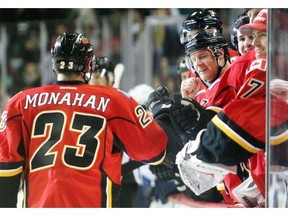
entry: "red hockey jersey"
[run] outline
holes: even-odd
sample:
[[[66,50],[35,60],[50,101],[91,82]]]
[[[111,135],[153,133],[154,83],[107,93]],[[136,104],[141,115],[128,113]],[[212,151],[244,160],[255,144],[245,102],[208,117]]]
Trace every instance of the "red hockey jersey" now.
[[[244,128],[251,125],[248,121],[250,117],[253,121],[264,121],[263,124],[255,125],[253,133],[254,132],[265,129],[265,107],[266,83],[266,59],[255,60],[255,51],[251,51],[236,60],[214,85],[209,87],[202,98],[202,105],[204,100],[206,107],[213,106],[224,107],[223,112],[226,112],[226,108],[232,112],[236,112],[241,113],[241,117],[233,119],[238,126],[248,134],[250,133],[250,128]],[[251,114],[252,110],[257,111],[254,106],[250,106],[251,111],[247,110],[248,114],[242,107],[247,105],[248,107],[251,100],[237,100],[239,99],[247,99],[251,98],[259,98],[264,100],[261,109],[263,109],[263,113],[262,120],[258,119],[256,120]],[[253,175],[258,172],[262,173],[266,170],[255,169],[258,163],[255,158],[259,159],[263,154],[259,153],[259,157],[253,155],[253,159],[249,161],[250,166],[255,167],[251,171],[251,174],[256,178],[254,180],[259,187],[261,192],[266,191],[263,187],[263,181],[265,187],[265,178],[261,175]],[[230,174],[225,177],[225,185],[231,197],[235,200],[231,191],[241,182],[238,176]],[[259,164],[263,162],[265,163],[265,158],[263,157]],[[232,109],[230,108],[236,104],[237,105]],[[239,154],[240,158],[242,158],[242,154]],[[247,123],[242,123],[243,120]],[[263,137],[266,134],[262,133]],[[229,121],[231,117],[229,114]],[[237,101],[241,102],[237,104]],[[224,127],[223,130],[227,130]],[[250,115],[252,116],[245,116]]]
[[[241,99],[237,99],[230,103],[207,124],[207,131],[201,136],[201,144],[197,152],[197,158],[206,162],[213,163],[220,163],[229,166],[235,165],[248,159],[252,177],[254,181],[257,185],[261,193],[265,198],[265,168],[265,158],[262,150],[265,150],[266,136],[266,98],[262,97]],[[288,104],[283,100],[272,96],[271,103],[271,151],[278,155],[278,157],[272,160],[272,164],[283,165],[288,165],[288,160],[284,150],[288,142],[287,129],[288,131],[288,112],[287,114]],[[227,188],[231,192],[233,188]],[[262,167],[259,167],[260,163]]]
[[[255,59],[255,54],[254,49],[246,54],[240,57],[232,63],[228,69],[207,89],[203,89],[196,95],[195,100],[205,107],[213,106],[222,107],[231,102],[231,100],[235,98],[237,94],[244,82],[245,77],[245,73],[250,70],[250,65]]]
[[[24,181],[25,201],[25,207],[113,207],[113,186],[121,185],[121,163],[122,151],[126,152],[133,160],[158,164],[163,161],[168,138],[163,129],[149,116],[143,108],[124,92],[111,87],[94,86],[64,82],[23,91],[14,96],[8,103],[1,117],[0,132],[0,194],[4,194],[5,188],[13,187],[14,182],[13,177],[21,175]],[[11,184],[4,185],[11,179]]]

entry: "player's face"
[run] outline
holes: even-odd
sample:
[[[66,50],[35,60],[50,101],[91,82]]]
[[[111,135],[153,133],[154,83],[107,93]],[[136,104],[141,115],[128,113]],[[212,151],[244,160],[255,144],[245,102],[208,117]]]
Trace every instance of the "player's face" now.
[[[255,48],[254,47],[252,44],[253,39],[252,35],[244,35],[239,32],[241,31],[237,31],[238,48],[238,52],[242,55],[251,50]]]
[[[267,36],[266,31],[260,31],[254,30],[252,34],[253,38],[252,45],[254,45],[256,59],[261,59],[265,58],[266,60],[266,54],[267,40]]]
[[[195,52],[190,55],[191,60],[195,69],[199,75],[202,80],[207,81],[212,81],[216,77],[218,69],[217,63],[215,58],[211,51],[207,49],[203,49]]]

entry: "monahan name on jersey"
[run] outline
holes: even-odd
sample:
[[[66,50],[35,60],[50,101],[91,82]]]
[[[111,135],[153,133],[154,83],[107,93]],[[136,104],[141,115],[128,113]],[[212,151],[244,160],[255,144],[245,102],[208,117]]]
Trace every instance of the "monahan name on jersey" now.
[[[83,93],[71,92],[62,93],[58,92],[43,92],[39,93],[31,94],[26,95],[26,97],[24,109],[29,109],[29,107],[38,107],[46,105],[57,105],[55,104],[62,105],[72,106],[85,107],[89,107],[92,109],[98,110],[104,112],[105,112],[111,99],[109,98],[102,97],[102,96],[98,98],[96,95],[87,94]]]

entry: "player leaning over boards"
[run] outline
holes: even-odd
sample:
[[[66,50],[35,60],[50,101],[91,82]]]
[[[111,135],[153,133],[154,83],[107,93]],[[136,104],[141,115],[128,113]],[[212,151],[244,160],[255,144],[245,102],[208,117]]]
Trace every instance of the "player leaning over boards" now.
[[[223,174],[227,174],[228,169],[223,169],[223,165],[231,167],[243,161],[249,160],[251,174],[250,179],[232,190],[233,195],[246,207],[265,206],[265,174],[259,172],[259,166],[265,167],[265,150],[266,127],[265,123],[266,105],[266,75],[267,37],[266,33],[267,27],[267,9],[263,9],[257,16],[252,23],[241,26],[240,30],[242,34],[253,36],[253,44],[255,47],[255,54],[256,60],[252,62],[251,66],[245,74],[244,83],[237,94],[235,99],[224,107],[222,111],[215,116],[208,124],[206,129],[201,130],[198,134],[196,140],[188,142],[177,156],[177,162],[185,182],[195,189],[195,184],[191,185],[187,178],[193,171],[212,174],[217,178],[221,179]],[[288,114],[283,110],[287,110],[287,103],[271,94],[271,150],[277,152],[277,161],[273,161],[273,165],[287,166],[287,158],[284,154],[280,154],[287,143]],[[255,193],[251,190],[254,182],[259,190]],[[203,177],[199,182],[198,189],[203,182]],[[193,180],[196,182],[197,178]]]
[[[224,42],[223,31],[223,23],[219,16],[218,16],[216,12],[210,9],[195,9],[195,11],[188,16],[182,23],[182,28],[180,32],[180,43],[186,48],[187,44],[192,40],[196,41],[195,40],[197,33],[205,32],[210,35],[218,35],[223,37],[222,44],[226,43]],[[227,59],[227,63],[223,66],[223,63],[219,59],[220,54],[215,61],[216,68],[219,68],[219,72],[207,72],[211,77],[211,73],[214,74],[212,79],[207,80],[208,77],[203,75],[198,71],[191,67],[188,67],[190,71],[189,78],[181,82],[181,92],[185,97],[189,97],[194,98],[198,92],[204,91],[208,88],[214,83],[217,78],[221,76],[225,69],[222,69],[222,67],[227,67],[233,61],[231,60],[240,56],[238,52],[230,48],[227,43],[226,48],[225,54],[228,58]],[[207,70],[211,71],[210,67],[213,67],[213,62]],[[217,42],[217,37],[215,41],[211,43],[215,45]],[[202,45],[206,42],[198,40]],[[215,47],[210,51],[215,53]],[[186,59],[186,64],[191,61],[188,59]],[[218,43],[220,38],[218,36]],[[217,49],[220,50],[220,48]]]
[[[51,51],[53,68],[58,80],[55,84],[29,89],[18,93],[9,101],[2,114],[0,124],[0,207],[16,207],[18,190],[20,183],[24,192],[24,200],[23,207],[117,207],[118,205],[113,198],[121,183],[121,151],[124,150],[132,159],[152,164],[164,163],[170,166],[174,161],[175,155],[170,154],[170,143],[177,147],[177,141],[168,139],[164,129],[158,125],[136,101],[123,92],[113,87],[88,85],[85,74],[90,71],[90,67],[94,51],[89,39],[84,35],[76,33],[63,33],[56,41]]]
[[[180,42],[185,46],[186,58],[185,62],[192,74],[189,79],[182,80],[181,85],[181,92],[183,97],[191,97],[205,107],[213,105],[219,105],[227,101],[226,97],[216,97],[214,93],[218,88],[218,84],[221,78],[226,72],[230,65],[230,53],[231,49],[228,48],[228,44],[222,34],[222,22],[216,14],[210,10],[197,9],[197,10],[187,17],[183,23],[180,38]],[[217,190],[212,190],[206,194],[202,194],[201,197],[196,197],[196,199],[209,200],[209,201],[218,202],[222,200],[221,196]],[[168,175],[163,175],[163,169],[159,170],[158,167],[151,167],[158,176],[170,176]],[[153,100],[157,100],[158,94],[156,93]],[[189,114],[185,118],[189,119]],[[193,117],[191,117],[191,121],[194,121]],[[211,115],[215,115],[213,111]],[[151,100],[154,97],[150,97]],[[193,112],[189,113],[193,115]]]

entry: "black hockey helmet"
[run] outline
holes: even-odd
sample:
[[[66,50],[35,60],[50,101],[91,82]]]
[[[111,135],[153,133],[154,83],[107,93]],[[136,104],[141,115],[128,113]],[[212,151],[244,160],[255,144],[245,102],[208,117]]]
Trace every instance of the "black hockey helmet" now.
[[[103,56],[101,57],[92,58],[95,59],[95,67],[93,68],[93,72],[102,72],[103,68],[104,69],[113,73],[114,75],[114,70],[115,66],[113,62],[107,57],[105,56]]]
[[[238,46],[237,31],[242,25],[250,23],[249,22],[249,16],[245,13],[243,13],[239,15],[235,20],[232,26],[231,25],[230,34],[231,43],[236,50],[238,50]]]
[[[186,44],[189,40],[189,32],[193,30],[204,30],[215,29],[215,31],[219,31],[221,34],[223,30],[223,24],[219,17],[218,16],[213,10],[205,9],[197,9],[184,20],[182,24],[182,28],[180,34],[180,40],[181,44]]]
[[[105,77],[107,81],[107,83],[111,83],[113,86],[114,80],[114,74],[115,64],[106,56],[98,57],[94,56],[92,59],[91,69],[90,73],[86,73],[86,80],[88,80],[89,81],[92,77],[92,73],[99,73],[100,75],[100,77]]]
[[[60,73],[75,72],[88,72],[89,68],[90,68],[92,59],[94,55],[94,50],[92,45],[89,39],[85,35],[77,33],[64,33],[57,38],[55,43],[51,50],[53,70]]]
[[[207,48],[211,50],[213,50],[213,54],[216,56],[218,56],[217,52],[214,51],[217,51],[213,48],[224,48],[228,46],[225,39],[222,34],[218,33],[219,32],[213,33],[208,33],[205,31],[199,31],[185,46],[185,51],[186,55],[190,55],[192,53],[201,49]]]

